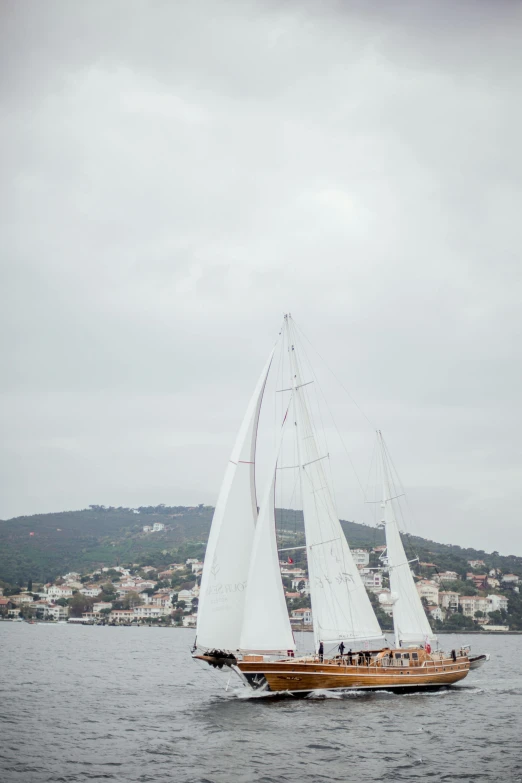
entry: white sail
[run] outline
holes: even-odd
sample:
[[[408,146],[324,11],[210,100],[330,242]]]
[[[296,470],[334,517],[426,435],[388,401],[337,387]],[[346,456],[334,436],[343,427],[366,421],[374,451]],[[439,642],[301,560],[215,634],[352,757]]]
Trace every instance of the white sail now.
[[[392,601],[395,642],[396,646],[423,645],[428,641],[432,644],[437,638],[431,628],[415,584],[408,560],[403,545],[393,506],[393,494],[391,490],[391,477],[384,443],[381,432],[378,436],[381,453],[381,459],[383,478],[383,496],[384,520],[387,550],[386,554],[389,571],[390,585]]]
[[[295,424],[297,431],[299,469],[301,474],[302,496],[315,641],[316,647],[321,640],[325,645],[341,641],[354,650],[383,647],[385,640],[342,529],[334,505],[328,479],[324,467],[324,458],[328,456],[319,453],[296,357],[290,325],[286,319],[294,395]]]
[[[249,565],[257,515],[257,502],[255,490],[255,454],[257,430],[262,399],[273,355],[272,351],[255,388],[240,429],[227,467],[214,514],[207,546],[201,582],[197,627],[197,643],[199,647],[227,650],[237,650],[239,645]]]
[[[276,452],[268,485],[260,507],[253,544],[245,600],[243,625],[241,635],[240,650],[247,651],[270,652],[295,650],[295,644],[287,610],[280,570],[275,527],[275,487],[277,462],[281,446],[284,430],[283,424],[278,447]]]

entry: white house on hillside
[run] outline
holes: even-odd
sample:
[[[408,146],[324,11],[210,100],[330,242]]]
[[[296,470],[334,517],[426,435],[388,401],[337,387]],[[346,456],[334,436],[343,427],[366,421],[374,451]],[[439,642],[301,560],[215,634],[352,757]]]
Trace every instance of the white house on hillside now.
[[[435,619],[441,621],[444,619],[444,615],[442,610],[440,606],[436,605],[431,605],[427,607],[429,614],[433,619]]]
[[[310,595],[310,583],[308,577],[302,578],[296,578],[292,579],[291,584],[293,590],[299,590],[299,585],[302,585],[301,592],[306,595]]]
[[[51,605],[47,607],[46,617],[52,617],[55,621],[67,620],[69,612],[69,607],[63,607],[59,605]]]
[[[459,593],[452,591],[439,591],[439,597],[440,605],[443,609],[447,609],[454,612],[458,611]]]
[[[178,592],[178,601],[184,601],[188,603],[189,603],[193,600],[192,599],[197,597],[197,596],[194,591],[195,590],[186,590],[186,589]]]
[[[419,596],[426,599],[428,603],[433,604],[438,604],[439,589],[438,585],[434,582],[429,580],[420,580],[416,586]]]
[[[508,600],[505,596],[497,595],[492,594],[487,596],[491,604],[491,609],[488,611],[496,611],[501,610],[508,611]]]
[[[67,599],[72,597],[73,593],[73,589],[67,586],[52,585],[48,587],[44,587],[44,591],[45,591],[48,597],[51,597],[56,600],[56,599],[63,598]]]
[[[439,583],[442,582],[455,581],[459,579],[457,572],[451,571],[445,571],[440,573],[433,575],[433,580]]]
[[[97,597],[102,591],[100,587],[93,585],[86,585],[85,587],[81,588],[79,592],[87,597]]]
[[[147,619],[158,618],[170,614],[170,610],[157,606],[146,605],[142,606],[136,606],[133,611],[136,618],[143,619]]]
[[[478,596],[459,596],[459,603],[462,608],[462,612],[465,616],[474,618],[476,612],[480,611],[485,615],[492,610],[492,604],[489,598],[486,598]]]
[[[97,614],[101,612],[102,610],[107,609],[112,609],[112,604],[111,602],[107,602],[99,601],[101,602],[94,603],[92,607],[93,613]]]
[[[312,612],[310,608],[302,608],[291,611],[291,621],[296,622],[302,623],[305,625],[312,625]]]
[[[378,591],[382,589],[382,574],[376,570],[361,568],[360,572],[363,583],[366,588],[372,592]]]
[[[351,550],[355,564],[359,567],[364,567],[368,566],[369,562],[369,553],[367,550],[358,548]]]

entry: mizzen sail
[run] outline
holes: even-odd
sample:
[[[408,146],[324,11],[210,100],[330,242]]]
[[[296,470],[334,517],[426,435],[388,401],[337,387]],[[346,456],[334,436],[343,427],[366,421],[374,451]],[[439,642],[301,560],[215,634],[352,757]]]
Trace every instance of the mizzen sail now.
[[[419,645],[436,642],[437,638],[431,628],[415,584],[402,541],[394,510],[391,474],[385,443],[379,430],[378,437],[381,455],[383,486],[383,504],[387,552],[386,552],[391,591],[395,640],[396,646]]]

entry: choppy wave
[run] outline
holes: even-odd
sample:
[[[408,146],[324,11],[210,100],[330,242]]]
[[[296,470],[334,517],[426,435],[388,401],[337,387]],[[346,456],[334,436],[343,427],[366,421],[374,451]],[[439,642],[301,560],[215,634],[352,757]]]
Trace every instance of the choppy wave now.
[[[250,691],[237,680],[197,667],[187,653],[187,632],[62,626],[60,634],[51,626],[36,627],[23,624],[0,623],[0,646],[2,650],[0,726],[0,780],[4,783],[80,783],[103,780],[131,783],[319,783],[367,780],[373,783],[444,781],[522,783],[522,760],[519,737],[522,714],[521,637],[488,639],[489,652],[497,645],[502,652],[460,684],[438,691],[396,694],[386,691],[318,691],[305,698]]]

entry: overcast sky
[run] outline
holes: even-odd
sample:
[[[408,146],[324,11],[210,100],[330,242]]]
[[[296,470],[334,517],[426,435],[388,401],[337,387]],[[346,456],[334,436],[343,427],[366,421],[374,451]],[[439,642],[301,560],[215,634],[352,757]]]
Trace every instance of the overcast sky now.
[[[522,555],[522,347],[522,153],[522,5],[518,2],[349,2],[94,0],[87,2],[4,0],[0,13],[2,194],[0,207],[2,383],[0,517],[79,508],[95,503],[118,505],[215,503],[226,461],[249,396],[286,311],[290,312],[375,425],[383,430],[415,511],[415,533],[442,541]],[[341,396],[335,402],[345,443],[363,463],[362,439],[372,440],[372,428],[354,409],[344,417]],[[362,520],[349,485],[342,482],[336,493],[341,516]]]

